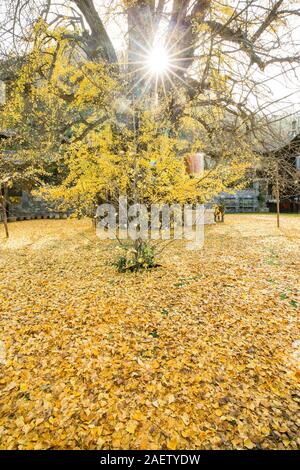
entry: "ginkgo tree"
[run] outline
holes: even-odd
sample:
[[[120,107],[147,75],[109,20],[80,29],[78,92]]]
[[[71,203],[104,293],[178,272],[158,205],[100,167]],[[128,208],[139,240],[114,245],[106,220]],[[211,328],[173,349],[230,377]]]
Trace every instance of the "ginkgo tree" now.
[[[260,98],[259,91],[264,90],[263,81],[257,80],[253,70],[262,74],[267,67],[276,64],[292,66],[299,60],[297,45],[293,43],[293,54],[286,55],[286,43],[279,32],[291,28],[289,21],[298,13],[288,1],[269,1],[263,8],[248,1],[243,4],[232,2],[217,3],[206,0],[172,2],[148,0],[115,1],[101,7],[92,0],[75,0],[58,8],[50,1],[37,4],[29,24],[19,19],[20,8],[27,9],[31,2],[13,2],[7,10],[7,22],[12,21],[11,42],[5,32],[7,48],[12,53],[15,44],[19,44],[18,57],[5,62],[6,67],[0,78],[16,83],[16,92],[11,101],[11,113],[4,113],[4,119],[15,128],[20,144],[53,159],[57,166],[56,187],[51,191],[52,195],[63,194],[65,200],[81,211],[98,199],[114,198],[123,192],[135,201],[208,200],[220,190],[233,189],[236,184],[240,184],[253,156],[248,138],[256,125],[255,114],[265,106],[252,110],[248,96]],[[214,165],[199,178],[189,178],[185,171],[184,156],[201,150],[213,157]],[[122,18],[118,27],[124,38],[116,47],[111,36],[118,18]],[[16,23],[23,32],[16,37]]]
[[[36,22],[33,32],[33,46],[13,85],[10,97],[1,115],[1,125],[15,130],[10,142],[21,156],[27,151],[45,167],[51,163],[57,169],[53,185],[44,186],[43,191],[49,197],[59,200],[79,214],[87,214],[99,200],[113,202],[121,195],[127,197],[129,201],[149,204],[160,203],[208,202],[220,190],[232,190],[240,185],[253,157],[250,147],[246,142],[243,125],[236,129],[232,127],[230,135],[223,128],[224,112],[212,105],[209,109],[188,103],[176,117],[169,109],[173,94],[158,99],[150,93],[143,97],[134,93],[128,97],[128,82],[120,80],[120,73],[102,62],[92,62],[72,49],[72,43],[64,30],[52,31],[43,20]],[[186,156],[201,151],[207,151],[215,163],[205,170],[201,177],[191,178],[186,170]],[[215,71],[213,85],[216,91],[224,87],[224,82],[220,79],[219,85]],[[214,130],[208,127],[213,124]]]

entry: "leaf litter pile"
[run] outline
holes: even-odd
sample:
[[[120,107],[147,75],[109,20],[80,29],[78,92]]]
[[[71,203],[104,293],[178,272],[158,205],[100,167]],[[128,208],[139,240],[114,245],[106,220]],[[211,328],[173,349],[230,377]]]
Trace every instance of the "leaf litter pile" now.
[[[273,215],[229,215],[224,224],[207,227],[205,248],[199,252],[185,250],[183,242],[173,242],[161,255],[161,268],[137,274],[118,274],[110,262],[118,252],[115,242],[97,240],[89,221],[30,221],[10,224],[11,238],[7,241],[0,235],[0,449],[296,449],[300,447],[299,424],[300,333],[299,329],[300,217],[283,216],[281,230],[276,229]]]

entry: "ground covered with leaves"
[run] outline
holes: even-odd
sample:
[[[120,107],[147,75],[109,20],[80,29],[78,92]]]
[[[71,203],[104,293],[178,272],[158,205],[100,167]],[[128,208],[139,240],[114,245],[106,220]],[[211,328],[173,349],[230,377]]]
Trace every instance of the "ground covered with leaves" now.
[[[118,274],[110,262],[117,254],[116,244],[110,241],[102,242],[95,237],[90,221],[32,221],[10,224],[11,237],[7,242],[1,232],[0,238],[0,449],[295,449],[300,446],[299,423],[300,332],[299,328],[300,216],[282,216],[282,229],[277,230],[274,215],[228,215],[224,224],[206,227],[206,247],[200,252],[186,251],[182,242],[173,242],[161,255],[161,267],[149,272]]]

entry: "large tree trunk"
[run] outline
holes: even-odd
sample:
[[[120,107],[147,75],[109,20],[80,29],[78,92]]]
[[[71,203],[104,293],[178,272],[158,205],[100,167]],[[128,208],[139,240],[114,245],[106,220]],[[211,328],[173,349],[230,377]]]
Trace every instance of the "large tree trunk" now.
[[[140,97],[146,82],[144,63],[146,60],[147,54],[151,49],[154,39],[154,21],[155,1],[153,0],[149,1],[139,0],[133,6],[129,7],[127,12],[128,30],[128,64],[129,82],[132,92],[132,96],[136,97]]]
[[[73,0],[73,1],[81,12],[89,27],[91,32],[86,38],[86,52],[90,59],[95,59],[100,58],[110,63],[117,63],[118,59],[113,45],[100,17],[95,7],[93,0]]]

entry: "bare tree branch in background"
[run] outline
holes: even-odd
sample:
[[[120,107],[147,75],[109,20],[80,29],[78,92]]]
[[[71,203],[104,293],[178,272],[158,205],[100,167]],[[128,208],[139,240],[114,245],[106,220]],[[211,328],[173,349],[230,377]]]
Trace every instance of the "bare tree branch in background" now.
[[[254,131],[262,116],[267,116],[274,101],[268,85],[272,80],[268,70],[276,71],[278,78],[286,81],[293,71],[296,75],[299,68],[300,46],[297,36],[299,32],[299,11],[296,4],[289,0],[267,0],[263,2],[248,0],[213,2],[209,0],[76,0],[56,2],[51,0],[4,0],[0,20],[0,33],[1,43],[0,56],[5,64],[0,70],[0,79],[13,79],[31,47],[30,29],[38,18],[44,18],[52,29],[65,28],[65,35],[82,49],[89,60],[122,65],[121,56],[125,57],[126,80],[132,93],[139,95],[149,90],[149,81],[144,77],[145,71],[141,63],[155,42],[163,43],[169,51],[174,66],[167,75],[164,86],[160,82],[157,92],[170,94],[170,112],[177,117],[183,114],[182,98],[198,106],[218,106],[233,118],[229,121],[233,126],[244,127],[247,132]],[[218,90],[217,97],[214,87],[215,76],[224,81],[223,91]],[[127,43],[127,51],[118,49]],[[65,96],[69,101],[72,96]]]

